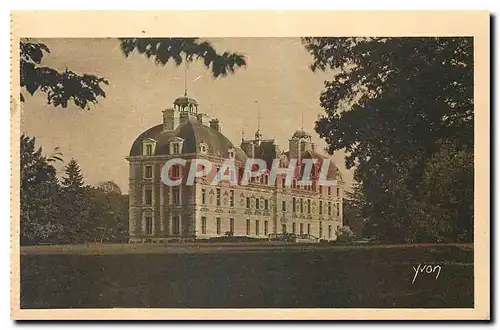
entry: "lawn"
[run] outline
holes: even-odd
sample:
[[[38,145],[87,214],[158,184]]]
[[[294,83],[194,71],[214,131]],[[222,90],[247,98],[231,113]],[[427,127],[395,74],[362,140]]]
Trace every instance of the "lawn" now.
[[[269,307],[282,308],[318,307],[341,308],[445,308],[462,308],[473,307],[473,251],[471,246],[352,246],[318,245],[314,246],[254,244],[241,244],[124,245],[26,247],[21,249],[21,308],[105,308],[116,307],[139,308],[151,307],[160,308],[176,307],[209,308]],[[441,265],[441,272],[436,280],[437,273],[419,273],[413,284],[414,270],[419,264]]]

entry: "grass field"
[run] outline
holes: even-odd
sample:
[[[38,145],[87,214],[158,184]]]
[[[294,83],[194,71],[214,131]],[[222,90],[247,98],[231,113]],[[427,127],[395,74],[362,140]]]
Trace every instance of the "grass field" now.
[[[21,248],[21,308],[102,308],[117,307],[140,308],[194,307],[203,308],[276,307],[286,308],[315,307],[358,308],[410,308],[453,308],[473,307],[473,246],[443,245],[361,246],[309,245],[229,244],[135,245],[45,246]],[[419,273],[413,284],[414,268],[420,264],[441,265],[441,272],[436,280],[436,274]]]

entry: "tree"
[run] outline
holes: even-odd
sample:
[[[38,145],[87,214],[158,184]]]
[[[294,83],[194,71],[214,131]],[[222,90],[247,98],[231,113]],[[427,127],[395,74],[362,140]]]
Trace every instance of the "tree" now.
[[[346,163],[347,168],[355,167],[355,180],[360,182],[370,215],[370,221],[384,239],[409,240],[414,236],[413,225],[419,218],[425,203],[419,191],[427,166],[445,143],[470,153],[473,147],[473,39],[467,37],[383,38],[304,38],[303,43],[313,58],[312,70],[333,70],[333,79],[327,82],[319,100],[327,113],[316,122],[316,130],[328,143],[330,152],[344,148],[347,154]],[[463,199],[462,203],[469,203],[470,199]]]
[[[83,176],[80,169],[79,165],[75,159],[71,159],[67,165],[65,169],[66,177],[63,178],[61,183],[63,188],[69,191],[73,191],[77,192],[82,190],[84,186]]]
[[[45,93],[49,104],[66,108],[71,100],[81,109],[89,109],[91,104],[97,103],[100,97],[107,97],[102,84],[109,84],[107,79],[90,74],[79,74],[72,71],[67,68],[61,72],[49,67],[41,66],[44,55],[49,54],[50,50],[45,44],[23,40],[20,44],[20,85],[31,95],[38,91]],[[197,38],[120,38],[119,40],[124,56],[128,57],[134,50],[148,58],[153,57],[158,64],[165,65],[171,60],[178,66],[184,61],[190,62],[201,59],[206,67],[211,69],[214,77],[224,76],[234,72],[236,68],[246,65],[245,58],[242,54],[226,52],[219,54],[213,46],[208,41],[202,41]],[[24,96],[21,92],[20,99],[24,102]]]
[[[40,91],[46,94],[48,104],[65,108],[71,100],[79,107],[83,109],[89,109],[89,103],[97,103],[98,97],[105,97],[106,95],[100,84],[109,84],[106,79],[89,74],[80,75],[66,68],[64,71],[60,72],[52,68],[41,65],[44,55],[50,53],[49,49],[45,44],[25,41],[20,41],[20,84],[30,95],[34,95],[35,92]],[[21,101],[24,101],[24,97],[21,92]]]
[[[53,158],[44,156],[41,148],[36,148],[35,138],[27,136],[22,134],[20,140],[20,235],[21,245],[36,244],[46,241],[55,240],[62,230],[58,224],[54,221],[54,216],[58,211],[56,202],[58,197],[59,191],[58,181],[56,177],[56,171],[51,162],[61,159],[58,152]]]
[[[92,206],[90,202],[90,187],[85,185],[82,173],[79,165],[75,159],[71,159],[65,168],[65,175],[61,182],[61,197],[59,200],[59,222],[63,225],[65,238],[67,243],[80,243],[85,242],[89,234],[88,231],[89,229],[87,224]]]
[[[165,65],[171,60],[178,66],[185,61],[189,63],[195,60],[201,59],[206,67],[210,68],[214,77],[225,76],[229,73],[234,73],[236,68],[246,65],[245,57],[241,54],[226,52],[219,54],[209,41],[202,41],[198,38],[121,38],[121,48],[126,57],[135,51],[149,58],[153,58],[156,64]]]

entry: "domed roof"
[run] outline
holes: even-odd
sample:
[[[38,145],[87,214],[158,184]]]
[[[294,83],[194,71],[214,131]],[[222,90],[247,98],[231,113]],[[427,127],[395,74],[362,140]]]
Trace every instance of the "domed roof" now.
[[[152,127],[141,134],[133,143],[130,152],[130,156],[138,156],[142,155],[142,143],[147,137],[156,141],[155,155],[167,155],[171,154],[170,149],[170,142],[177,137],[183,139],[181,154],[199,152],[199,145],[204,142],[208,146],[207,154],[227,158],[229,157],[229,150],[234,147],[235,153],[235,159],[242,161],[246,161],[246,157],[244,153],[240,148],[236,147],[221,133],[207,126],[203,125],[193,118],[189,118],[187,122],[180,125],[173,131],[163,131],[163,124]]]
[[[307,138],[311,138],[311,134],[307,132],[301,128],[302,129],[298,129],[293,135],[292,138],[295,139]]]
[[[195,99],[187,97],[188,96],[180,96],[182,97],[178,97],[174,102],[175,105],[187,105],[189,104],[198,105],[197,101]]]

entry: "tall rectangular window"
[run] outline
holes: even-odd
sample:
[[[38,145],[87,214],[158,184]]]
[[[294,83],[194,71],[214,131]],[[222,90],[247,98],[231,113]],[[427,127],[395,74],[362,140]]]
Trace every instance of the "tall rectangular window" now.
[[[268,221],[264,221],[264,235],[267,236],[268,234]]]
[[[292,212],[296,213],[294,212],[296,212],[296,199],[294,196],[292,199]]]
[[[151,144],[147,144],[146,147],[146,155],[152,155],[153,146]]]
[[[201,201],[202,205],[206,205],[206,189],[202,189],[201,192]]]
[[[311,212],[311,201],[309,198],[307,201],[307,211],[309,215]]]
[[[259,220],[256,220],[255,223],[256,228],[255,229],[255,233],[258,237],[259,233],[260,226],[259,224]]]
[[[246,208],[250,209],[249,208],[251,207],[250,198],[251,197],[246,197]]]
[[[234,218],[230,218],[229,221],[229,230],[233,235],[234,233]]]
[[[300,223],[299,227],[300,229],[299,228],[300,235],[303,235],[304,231],[303,223]]]
[[[216,218],[216,231],[217,235],[220,235],[221,233],[221,220],[220,218]]]
[[[323,201],[319,201],[319,214],[322,215],[323,211]]]
[[[180,147],[179,143],[174,143],[173,146],[173,154],[179,154],[180,152]]]
[[[152,178],[153,176],[153,167],[152,165],[148,165],[146,166],[145,167],[145,173],[144,177],[148,179]]]
[[[151,216],[147,216],[145,217],[146,227],[146,234],[150,235],[153,234],[153,223],[152,218]]]
[[[175,235],[179,235],[180,231],[180,220],[179,216],[174,216],[172,219],[172,226],[173,234]]]
[[[332,195],[331,194],[331,188],[329,185],[327,189],[328,189],[328,196]]]
[[[260,200],[261,199],[257,198],[255,200],[255,209],[256,209],[258,210],[260,206]]]
[[[285,188],[286,186],[286,177],[283,177],[282,180],[282,187]]]
[[[201,217],[201,223],[202,221],[201,226],[202,234],[206,234],[206,224],[207,226],[206,219],[207,221],[206,217],[202,216],[204,217]]]
[[[328,237],[331,238],[332,234],[332,227],[330,224],[328,227]]]
[[[339,197],[340,195],[340,190],[337,186],[336,191],[336,196]]]
[[[221,204],[221,190],[222,189],[218,188],[216,190],[216,202],[217,204],[215,205],[220,206]]]
[[[250,235],[250,221],[248,218],[246,221],[246,235]]]
[[[234,190],[230,190],[230,207],[234,207]]]
[[[303,213],[303,198],[300,198],[300,213]]]
[[[331,202],[328,202],[328,215],[331,215]]]
[[[177,164],[176,164],[171,167],[172,173],[172,178],[179,178],[180,176],[180,166]]]
[[[145,198],[144,203],[147,205],[152,205],[152,190],[151,188],[147,188],[145,191]]]
[[[340,207],[339,203],[336,203],[336,214],[338,218],[340,215],[340,209],[339,205]]]
[[[321,238],[323,234],[322,222],[320,220],[319,225],[319,237]]]
[[[284,199],[282,202],[282,211],[286,211],[286,202]]]
[[[173,187],[172,190],[172,201],[173,205],[180,205],[180,192],[178,187]]]
[[[264,209],[267,210],[268,210],[269,204],[269,203],[268,199],[265,199],[264,202]]]
[[[292,233],[295,234],[296,232],[296,223],[294,223],[296,222],[292,223]]]
[[[310,224],[307,224],[307,234],[310,234],[310,228],[311,230],[310,225]]]

